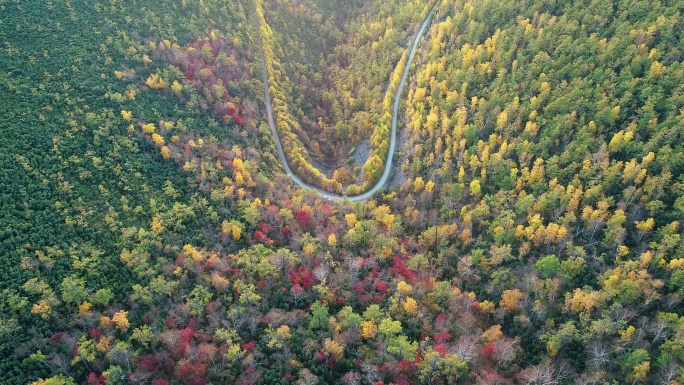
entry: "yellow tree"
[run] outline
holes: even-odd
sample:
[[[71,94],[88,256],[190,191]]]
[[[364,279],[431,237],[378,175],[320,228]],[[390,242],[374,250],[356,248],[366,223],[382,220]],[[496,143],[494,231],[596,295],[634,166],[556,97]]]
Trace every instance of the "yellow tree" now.
[[[155,145],[160,146],[164,145],[165,143],[165,142],[164,138],[160,135],[156,133],[153,133],[152,135],[152,139]]]
[[[153,89],[161,89],[166,87],[166,82],[157,74],[152,74],[146,81],[147,86],[148,86]]]
[[[170,159],[172,155],[172,153],[169,147],[165,145],[161,148],[161,154],[164,159]]]
[[[44,299],[42,299],[33,305],[31,312],[34,314],[38,314],[41,318],[46,319],[49,317],[52,312],[52,308],[49,303]]]
[[[397,285],[397,290],[400,294],[400,299],[403,295],[403,297],[410,295],[413,291],[413,287],[409,284],[402,280]]]
[[[149,123],[142,125],[142,129],[143,133],[147,134],[151,134],[155,132],[156,128],[155,124],[153,123]]]
[[[408,314],[413,315],[417,314],[418,310],[417,303],[413,298],[409,297],[407,297],[405,302],[404,303],[403,307],[404,311]]]
[[[272,349],[282,349],[292,336],[289,326],[283,325],[274,330],[270,325],[266,332],[268,341],[267,346]]]
[[[367,321],[363,321],[361,325],[361,335],[364,339],[368,339],[372,338],[376,335],[377,331],[377,326],[374,320],[369,320]]]
[[[499,304],[504,309],[508,312],[513,312],[519,310],[520,306],[520,302],[523,297],[523,293],[518,289],[511,290],[505,290],[502,295],[502,298]]]
[[[479,180],[475,179],[470,183],[470,191],[473,196],[479,196],[481,192],[481,185]]]
[[[127,311],[118,311],[113,315],[111,320],[116,326],[116,328],[122,331],[126,331],[130,326],[130,324],[127,317]]]
[[[495,342],[500,340],[503,336],[503,332],[501,331],[502,327],[501,325],[494,325],[482,333],[481,337],[484,341],[489,342]]]
[[[132,113],[130,111],[122,110],[121,109],[121,113],[122,117],[125,122],[129,122],[130,121],[132,117]]]

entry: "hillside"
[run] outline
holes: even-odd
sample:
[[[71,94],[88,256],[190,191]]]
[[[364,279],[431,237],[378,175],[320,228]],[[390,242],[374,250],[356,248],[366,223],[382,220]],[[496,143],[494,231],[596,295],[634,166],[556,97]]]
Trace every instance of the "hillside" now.
[[[684,43],[678,1],[485,1],[297,0],[68,1],[63,3],[0,0],[0,263],[0,384],[566,384],[684,384],[684,257],[681,222],[684,216]],[[392,162],[392,182],[363,202],[324,198],[314,189],[298,188],[286,174],[276,147],[279,137],[296,174],[323,191],[349,194],[367,190],[387,162]],[[393,102],[399,98],[397,155],[386,159]],[[268,125],[263,75],[266,71],[279,136]],[[407,55],[423,21],[429,25],[410,62]],[[407,65],[411,69],[403,92],[397,92],[398,79]]]

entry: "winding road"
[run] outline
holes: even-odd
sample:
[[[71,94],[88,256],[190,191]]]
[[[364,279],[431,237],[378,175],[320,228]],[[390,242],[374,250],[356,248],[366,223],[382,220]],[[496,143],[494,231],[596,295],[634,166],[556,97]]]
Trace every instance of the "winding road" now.
[[[388,155],[386,159],[383,173],[377,182],[367,191],[358,195],[342,195],[320,190],[316,187],[305,182],[293,172],[287,160],[274,120],[272,103],[270,95],[266,64],[260,30],[260,26],[256,12],[256,3],[254,15],[261,54],[266,107],[268,122],[274,136],[280,159],[285,171],[292,180],[299,186],[306,189],[315,191],[320,196],[326,199],[333,200],[342,200],[347,199],[351,201],[360,201],[369,199],[374,193],[383,188],[387,181],[391,172],[393,155],[395,151],[396,142],[399,104],[403,89],[419,43],[421,39],[424,35],[435,11],[434,7],[432,8],[414,39],[405,68],[395,95],[392,116],[391,135]]]

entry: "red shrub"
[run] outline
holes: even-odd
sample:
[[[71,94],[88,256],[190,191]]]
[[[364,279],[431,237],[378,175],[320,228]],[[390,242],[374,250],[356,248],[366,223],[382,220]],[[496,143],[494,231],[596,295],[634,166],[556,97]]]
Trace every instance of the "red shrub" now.
[[[495,348],[493,342],[489,341],[482,350],[482,353],[485,357],[490,358],[492,357],[495,351]]]
[[[309,213],[303,210],[298,210],[295,216],[301,228],[306,229],[310,226],[311,222],[311,217]]]
[[[440,334],[435,334],[434,337],[435,341],[439,343],[445,342],[451,339],[452,337],[451,333],[445,332]]]
[[[446,356],[447,352],[446,347],[442,344],[440,344],[435,346],[434,345],[433,350],[436,352],[442,357]]]

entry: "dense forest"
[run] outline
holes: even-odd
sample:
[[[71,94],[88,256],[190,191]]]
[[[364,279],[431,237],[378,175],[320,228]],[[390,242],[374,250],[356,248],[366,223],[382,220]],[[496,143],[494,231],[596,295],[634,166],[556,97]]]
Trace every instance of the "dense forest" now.
[[[387,0],[75,0],[61,1],[0,0],[0,313],[0,384],[60,385],[343,384],[684,384],[684,80],[684,37],[681,2],[630,0],[539,1]],[[392,182],[367,201],[325,200],[316,190],[297,188],[279,160],[277,141],[266,120],[265,71],[282,144],[296,174],[324,190],[351,194],[369,188],[386,162],[394,162]],[[401,97],[398,155],[387,160],[392,102]],[[406,55],[422,22],[435,10],[413,62]],[[407,65],[411,71],[403,94],[395,96],[398,76]]]

